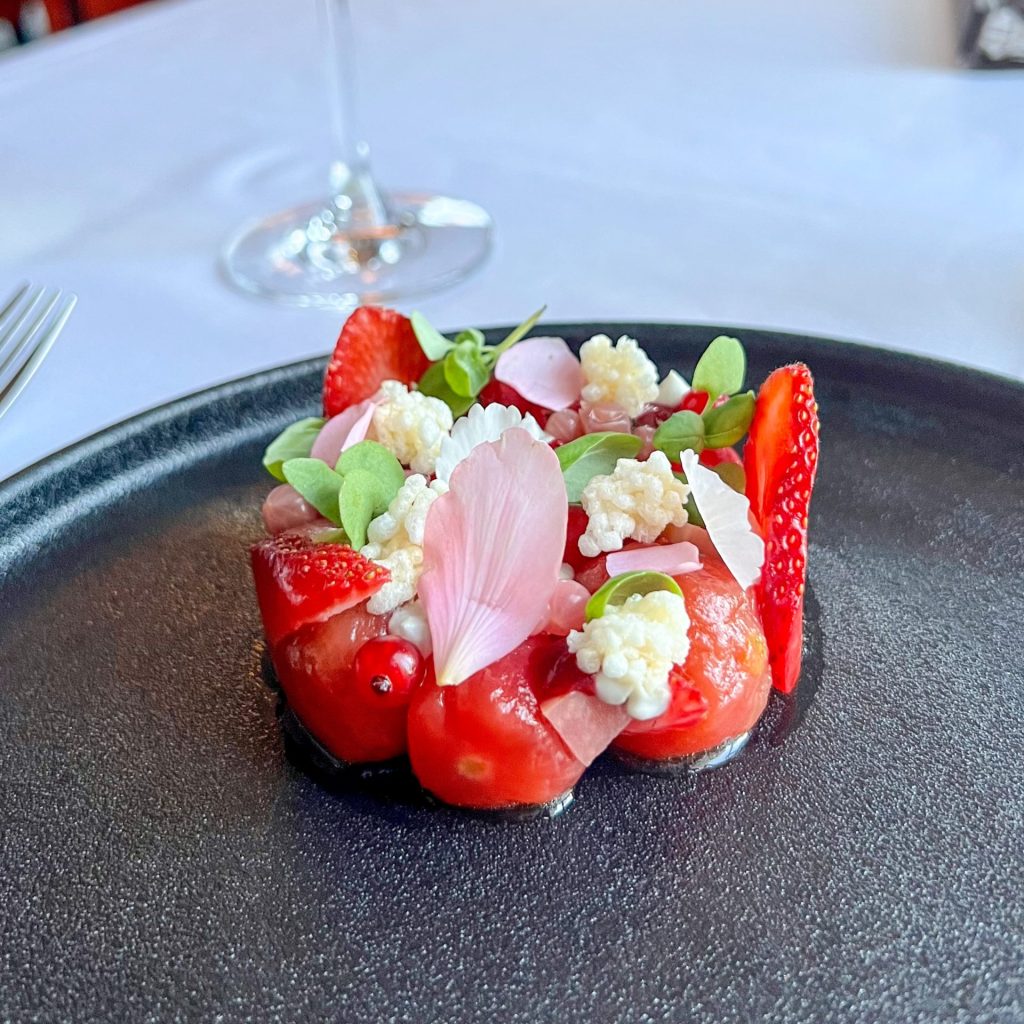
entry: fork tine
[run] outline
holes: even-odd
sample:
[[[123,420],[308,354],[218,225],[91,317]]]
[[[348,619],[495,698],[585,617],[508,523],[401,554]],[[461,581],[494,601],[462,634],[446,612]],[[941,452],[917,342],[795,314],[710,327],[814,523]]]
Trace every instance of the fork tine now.
[[[19,357],[39,330],[60,299],[62,292],[58,289],[19,338],[12,328],[10,340],[5,343],[0,340],[0,387],[4,387],[9,381],[9,368],[18,365]],[[44,297],[45,291],[41,288],[39,294],[14,326],[19,328],[38,303],[38,299]]]
[[[45,331],[30,354],[12,380],[0,394],[0,418],[4,415],[34,375],[52,347],[71,314],[77,302],[77,296],[73,293],[69,293],[56,317]],[[59,291],[47,308],[47,313],[54,307],[61,294]]]
[[[10,298],[0,311],[0,329],[4,320],[30,288],[29,282],[26,281],[12,294]]]
[[[4,359],[10,350],[12,342],[17,338],[18,332],[45,294],[45,288],[37,288],[30,298],[27,303],[20,311],[16,310],[12,311],[13,322],[5,325],[3,330],[0,334],[0,359]]]

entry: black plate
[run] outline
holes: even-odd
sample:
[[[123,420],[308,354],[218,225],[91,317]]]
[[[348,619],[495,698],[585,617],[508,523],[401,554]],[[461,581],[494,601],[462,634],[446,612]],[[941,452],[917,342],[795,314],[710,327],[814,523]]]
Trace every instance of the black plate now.
[[[744,330],[754,380],[782,361],[806,358],[819,380],[823,447],[810,550],[810,659],[799,703],[774,702],[768,724],[737,763],[688,781],[638,776],[602,763],[581,782],[575,806],[558,820],[501,825],[360,790],[333,793],[287,762],[270,692],[261,681],[257,617],[244,549],[258,531],[261,446],[286,422],[315,411],[322,362],[308,362],[230,384],[157,410],[54,457],[0,487],[0,1019],[461,1021],[609,1021],[1006,1022],[1024,1020],[1024,683],[1024,386],[962,369],[837,343]],[[602,323],[551,328],[577,341],[597,331],[637,335],[663,366],[690,367],[713,328]]]

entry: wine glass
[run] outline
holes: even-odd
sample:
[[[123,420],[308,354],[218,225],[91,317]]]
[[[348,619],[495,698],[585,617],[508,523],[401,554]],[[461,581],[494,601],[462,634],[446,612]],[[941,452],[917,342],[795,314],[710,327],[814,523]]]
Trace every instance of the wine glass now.
[[[368,146],[359,132],[351,14],[348,0],[318,0],[323,27],[336,152],[329,174],[329,196],[245,225],[230,241],[222,258],[228,279],[242,290],[286,304],[305,307],[340,308],[436,291],[460,281],[483,261],[490,247],[491,221],[485,210],[466,200],[420,192],[381,192],[371,172]]]

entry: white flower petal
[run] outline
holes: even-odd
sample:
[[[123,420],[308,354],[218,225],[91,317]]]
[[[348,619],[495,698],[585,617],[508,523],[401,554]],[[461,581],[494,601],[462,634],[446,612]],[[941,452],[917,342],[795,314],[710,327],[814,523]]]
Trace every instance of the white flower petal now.
[[[660,383],[656,400],[659,405],[675,408],[691,390],[689,383],[675,370],[671,370]]]
[[[689,486],[691,495],[719,555],[741,587],[745,589],[757,581],[764,561],[764,542],[752,528],[749,518],[749,500],[729,487],[718,475],[699,463],[697,454],[690,449],[681,454],[680,461]]]
[[[549,439],[531,414],[525,416],[516,408],[493,403],[485,407],[479,404],[472,406],[466,415],[456,421],[449,435],[442,439],[435,469],[437,479],[447,482],[456,466],[467,457],[474,448],[480,444],[499,440],[504,432],[511,428],[520,427],[537,440],[545,441]]]

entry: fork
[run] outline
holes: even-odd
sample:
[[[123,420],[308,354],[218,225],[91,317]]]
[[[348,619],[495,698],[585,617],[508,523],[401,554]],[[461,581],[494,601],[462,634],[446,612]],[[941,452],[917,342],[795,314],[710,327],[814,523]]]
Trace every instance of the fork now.
[[[41,287],[34,289],[26,281],[0,309],[0,418],[6,413],[39,368],[67,321],[77,301],[76,294]]]

